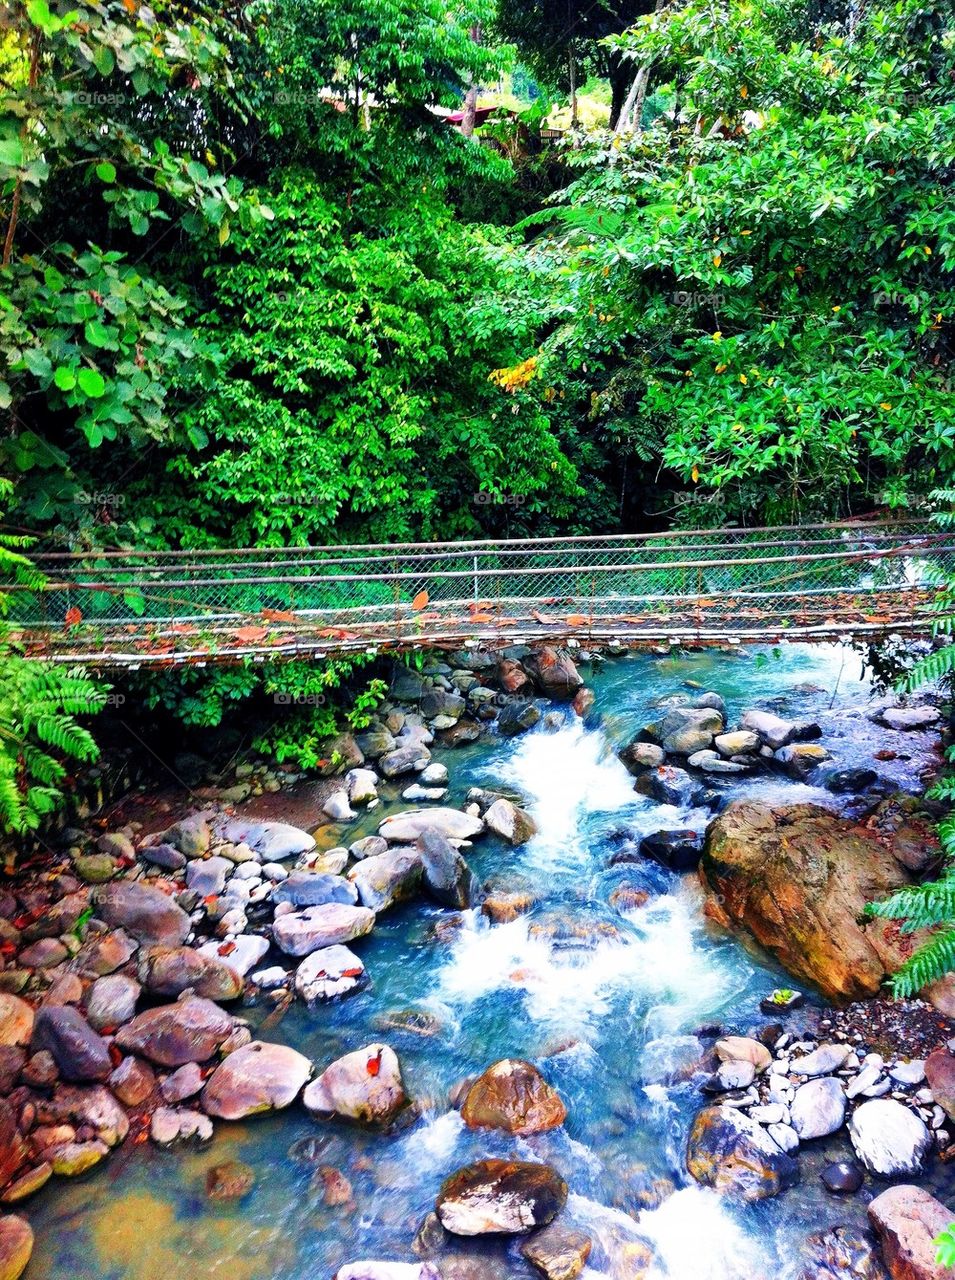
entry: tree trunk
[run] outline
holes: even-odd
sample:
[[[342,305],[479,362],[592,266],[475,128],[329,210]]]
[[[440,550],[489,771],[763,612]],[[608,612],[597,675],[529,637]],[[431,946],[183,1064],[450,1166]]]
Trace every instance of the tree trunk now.
[[[467,90],[463,105],[463,118],[461,124],[461,132],[464,137],[471,137],[474,132],[476,120],[476,111],[478,96],[478,87],[476,83]],[[479,23],[471,27],[471,37],[475,44],[481,44],[481,27]]]
[[[632,83],[632,64],[615,57],[609,68],[608,77],[610,81],[612,95],[610,121],[610,128],[615,129],[618,123]]]

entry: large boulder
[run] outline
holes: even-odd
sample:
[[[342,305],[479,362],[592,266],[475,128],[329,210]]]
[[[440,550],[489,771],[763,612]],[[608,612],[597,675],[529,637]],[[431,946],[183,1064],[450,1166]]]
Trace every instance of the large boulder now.
[[[846,1110],[846,1096],[841,1082],[832,1077],[819,1077],[808,1081],[797,1089],[790,1107],[792,1126],[802,1141],[827,1136],[839,1130],[844,1122]]]
[[[10,1214],[0,1217],[0,1280],[18,1280],[25,1270],[31,1258],[34,1244],[34,1236],[31,1226],[24,1217]]]
[[[682,828],[671,830],[662,830],[646,835],[640,840],[639,851],[642,856],[650,858],[671,870],[684,871],[696,868],[700,860],[703,841],[703,832],[693,829]]]
[[[879,1098],[866,1101],[851,1114],[848,1126],[851,1141],[857,1156],[870,1172],[885,1177],[911,1176],[920,1173],[932,1146],[931,1134],[919,1116],[912,1110],[894,1099]]]
[[[106,1081],[114,1068],[107,1043],[89,1024],[80,1012],[72,1006],[43,1005],[37,1012],[32,1041],[33,1050],[46,1050],[51,1054],[63,1079],[76,1082]]]
[[[775,1141],[761,1125],[732,1107],[715,1106],[702,1109],[696,1117],[688,1139],[686,1162],[688,1171],[701,1184],[748,1202],[774,1196],[795,1184],[799,1177],[798,1165]]]
[[[794,741],[799,730],[796,723],[784,720],[769,712],[758,710],[750,710],[744,714],[741,723],[741,728],[756,734],[762,744],[775,751]]]
[[[714,708],[702,707],[676,706],[669,709],[661,719],[647,726],[644,731],[645,736],[658,745],[667,753],[689,756],[712,746],[715,736],[723,731],[724,723],[722,714]]]
[[[505,840],[513,846],[519,846],[530,840],[537,830],[536,824],[529,814],[509,800],[502,797],[493,802],[483,814],[483,820],[487,829],[494,834]]]
[[[334,1061],[305,1090],[302,1102],[311,1113],[321,1118],[338,1117],[366,1124],[383,1125],[389,1123],[408,1102],[404,1088],[397,1056],[388,1045],[373,1043]]]
[[[425,894],[438,904],[463,910],[473,905],[477,892],[477,885],[474,877],[461,853],[451,845],[445,837],[434,831],[427,831],[418,840],[416,846],[419,852],[422,870],[422,887]]]
[[[470,1128],[493,1128],[523,1136],[546,1131],[561,1125],[566,1117],[566,1108],[557,1093],[531,1063],[517,1059],[505,1059],[492,1064],[471,1086],[461,1108],[462,1118]]]
[[[138,977],[144,988],[152,994],[176,998],[188,989],[198,996],[213,1000],[233,1000],[242,994],[243,980],[236,970],[225,962],[187,947],[152,947],[141,952],[138,958]]]
[[[684,769],[666,764],[647,770],[639,775],[635,784],[636,791],[660,803],[681,807],[686,807],[697,804],[704,796],[704,787]]]
[[[183,998],[177,1003],[143,1011],[117,1033],[115,1043],[125,1052],[137,1054],[160,1066],[177,1067],[189,1062],[207,1062],[234,1030],[234,1019],[207,998]]]
[[[507,702],[500,710],[497,721],[498,730],[503,736],[511,737],[530,729],[540,720],[541,714],[540,710],[535,703],[527,699],[516,698]]]
[[[201,1104],[206,1114],[229,1120],[238,1120],[254,1115],[287,1107],[297,1098],[313,1069],[308,1058],[286,1045],[254,1041],[229,1054],[213,1073],[202,1091]]]
[[[178,946],[185,942],[191,928],[189,917],[168,895],[153,887],[139,882],[119,881],[102,886],[94,891],[93,898],[96,914],[112,927],[120,929],[144,945]]]
[[[532,676],[541,693],[555,700],[570,701],[582,686],[583,681],[573,661],[565,651],[544,645],[540,650],[525,657],[524,666]]]
[[[482,819],[452,808],[436,807],[431,809],[408,811],[388,817],[380,825],[378,833],[390,843],[414,843],[426,832],[434,831],[450,840],[470,840],[485,829]]]
[[[911,1185],[896,1185],[881,1193],[868,1205],[868,1216],[881,1241],[883,1256],[893,1280],[951,1280],[952,1270],[937,1263],[935,1239],[955,1218],[955,1210],[949,1209],[924,1189]]]
[[[296,907],[319,906],[334,902],[352,905],[357,904],[358,896],[354,885],[340,875],[318,872],[294,871],[273,890],[273,900],[278,903],[289,903]]]
[[[536,1232],[521,1245],[520,1252],[546,1280],[575,1280],[585,1266],[592,1250],[592,1239],[583,1232],[565,1225],[559,1220]]]
[[[353,883],[362,906],[376,913],[380,913],[399,903],[413,899],[419,893],[422,877],[422,864],[420,855],[416,848],[392,848],[384,853],[368,857],[357,863],[348,874],[348,879]]]
[[[700,873],[711,894],[705,906],[708,914],[728,927],[743,927],[797,979],[816,985],[828,998],[847,1001],[876,995],[886,974],[897,969],[905,957],[905,943],[887,921],[860,919],[865,904],[909,883],[909,877],[875,833],[820,806],[804,804],[772,808],[746,800],[731,803],[708,827]]]
[[[235,818],[225,823],[222,832],[224,839],[233,844],[246,844],[256,853],[262,863],[283,861],[291,857],[310,852],[315,848],[315,840],[311,835],[287,823]]]
[[[437,1216],[447,1231],[455,1235],[474,1236],[489,1234],[523,1234],[550,1223],[565,1205],[568,1191],[565,1181],[549,1165],[511,1160],[487,1159],[467,1166],[452,1174],[442,1185],[436,1203]]]
[[[299,912],[292,912],[276,917],[273,926],[273,935],[278,946],[290,956],[304,956],[316,950],[349,942],[370,932],[374,926],[375,913],[366,907],[335,903],[330,903],[323,906],[311,907]]]

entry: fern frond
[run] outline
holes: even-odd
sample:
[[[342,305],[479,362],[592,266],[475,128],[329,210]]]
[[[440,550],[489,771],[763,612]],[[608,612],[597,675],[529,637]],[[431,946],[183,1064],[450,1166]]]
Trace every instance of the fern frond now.
[[[936,684],[945,678],[955,674],[955,645],[946,645],[916,662],[905,677],[901,687],[908,693],[928,684]]]
[[[926,986],[942,978],[955,967],[955,927],[939,935],[914,952],[891,981],[892,991],[896,998],[905,998],[916,994]]]
[[[955,921],[955,875],[949,875],[942,879],[915,886],[907,886],[898,890],[884,901],[866,904],[864,912],[866,917],[893,920],[905,920],[904,931],[909,932]]]

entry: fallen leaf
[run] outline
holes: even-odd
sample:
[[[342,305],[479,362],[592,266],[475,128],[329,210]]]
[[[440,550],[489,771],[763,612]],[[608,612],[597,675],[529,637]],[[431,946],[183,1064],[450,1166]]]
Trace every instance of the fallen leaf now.
[[[430,598],[427,590],[421,590],[415,595],[411,606],[413,610],[418,611],[423,610],[428,603]]]
[[[259,626],[246,626],[238,629],[235,633],[235,638],[243,643],[249,643],[258,641],[264,639],[268,632],[267,628]]]
[[[66,610],[65,619],[67,625],[71,626],[79,624],[82,620],[83,615],[76,606],[72,606]]]

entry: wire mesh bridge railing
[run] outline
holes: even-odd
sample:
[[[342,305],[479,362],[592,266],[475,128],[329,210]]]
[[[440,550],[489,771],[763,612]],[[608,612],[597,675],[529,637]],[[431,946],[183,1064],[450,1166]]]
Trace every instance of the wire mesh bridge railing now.
[[[35,559],[48,580],[40,592],[10,583],[10,620],[29,654],[108,667],[312,656],[420,646],[451,647],[577,638],[583,643],[703,643],[866,636],[884,632],[929,633],[940,577],[955,568],[955,534],[923,521],[863,521],[752,529],[731,528],[638,535],[451,543],[47,554]]]

